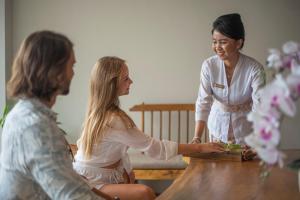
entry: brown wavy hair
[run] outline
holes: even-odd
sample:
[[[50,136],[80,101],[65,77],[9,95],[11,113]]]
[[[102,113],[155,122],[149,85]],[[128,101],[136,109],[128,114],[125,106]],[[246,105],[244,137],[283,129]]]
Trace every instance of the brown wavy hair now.
[[[55,92],[60,89],[60,84],[65,74],[66,65],[70,57],[73,50],[73,44],[67,37],[61,34],[50,31],[39,31],[31,34],[23,41],[14,60],[12,67],[12,75],[7,86],[8,96],[14,98],[27,97],[40,98],[38,99],[50,100]]]
[[[125,64],[125,60],[117,57],[103,57],[97,61],[93,68],[91,73],[90,86],[90,93],[88,102],[88,106],[81,136],[77,143],[78,143],[78,146],[82,145],[83,151],[86,158],[89,158],[91,154],[93,149],[93,145],[99,142],[103,136],[106,129],[110,124],[111,118],[115,115],[119,116],[127,127],[136,127],[133,121],[121,108],[120,110],[118,91],[119,82],[121,77],[121,71]]]

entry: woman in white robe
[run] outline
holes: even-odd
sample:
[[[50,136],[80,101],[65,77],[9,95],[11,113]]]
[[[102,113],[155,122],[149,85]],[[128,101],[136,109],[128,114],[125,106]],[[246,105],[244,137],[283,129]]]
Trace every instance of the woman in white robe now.
[[[252,132],[252,124],[247,119],[247,115],[251,110],[255,110],[259,101],[259,95],[258,91],[265,83],[265,75],[263,66],[254,59],[239,52],[244,45],[245,35],[244,27],[239,14],[234,13],[221,16],[216,19],[213,24],[212,35],[212,49],[217,54],[205,60],[202,65],[200,77],[200,84],[198,96],[196,103],[196,119],[195,134],[192,143],[200,143],[203,130],[207,124],[210,141],[221,141],[225,143],[230,142],[240,144],[244,144],[244,137]]]

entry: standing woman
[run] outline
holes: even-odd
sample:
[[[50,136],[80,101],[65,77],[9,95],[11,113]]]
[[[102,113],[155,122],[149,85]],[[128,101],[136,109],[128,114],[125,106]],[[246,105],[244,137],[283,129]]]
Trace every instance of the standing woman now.
[[[247,115],[251,110],[255,110],[259,101],[259,96],[258,91],[265,83],[265,73],[262,65],[254,59],[239,52],[243,47],[245,39],[245,34],[244,27],[239,14],[235,13],[220,16],[213,22],[212,37],[212,49],[217,54],[205,60],[202,65],[200,77],[200,84],[198,96],[196,103],[196,117],[195,134],[192,143],[200,143],[203,130],[207,123],[210,141],[214,141],[231,142],[239,144],[244,144],[244,137],[252,132],[252,124],[247,119]]]
[[[212,143],[204,144],[178,144],[175,142],[163,140],[163,141],[154,139],[140,131],[132,120],[119,106],[119,96],[125,95],[129,94],[130,85],[132,84],[129,74],[128,68],[124,60],[116,57],[102,57],[95,65],[92,71],[90,86],[90,94],[88,106],[82,134],[77,144],[78,149],[73,166],[78,173],[87,178],[90,185],[112,196],[118,196],[121,200],[132,199],[142,199],[146,200],[155,198],[154,192],[149,187],[139,184],[129,184],[134,182],[134,176],[127,152],[129,147],[137,149],[156,159],[169,159],[178,154],[182,154],[186,155],[193,152],[220,152],[225,151],[221,145]]]

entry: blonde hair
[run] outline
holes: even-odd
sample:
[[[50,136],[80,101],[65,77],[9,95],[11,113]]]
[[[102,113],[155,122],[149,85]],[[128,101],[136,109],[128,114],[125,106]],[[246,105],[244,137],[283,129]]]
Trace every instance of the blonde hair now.
[[[88,102],[88,106],[85,119],[84,121],[82,135],[78,141],[78,145],[82,145],[85,157],[88,158],[91,156],[94,144],[99,142],[103,136],[104,133],[109,124],[113,114],[119,115],[127,127],[134,127],[135,125],[131,118],[119,107],[118,87],[121,73],[122,69],[125,65],[125,60],[121,59],[117,57],[103,57],[98,60],[94,66],[91,73],[90,86],[90,93]]]

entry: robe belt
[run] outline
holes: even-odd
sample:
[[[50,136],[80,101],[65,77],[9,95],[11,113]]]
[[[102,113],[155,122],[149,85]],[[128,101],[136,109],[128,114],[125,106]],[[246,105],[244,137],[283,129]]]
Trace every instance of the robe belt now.
[[[245,103],[233,105],[230,105],[222,103],[216,99],[214,99],[214,103],[215,103],[225,112],[247,112],[251,111],[252,107],[252,101],[251,99],[245,102]]]

